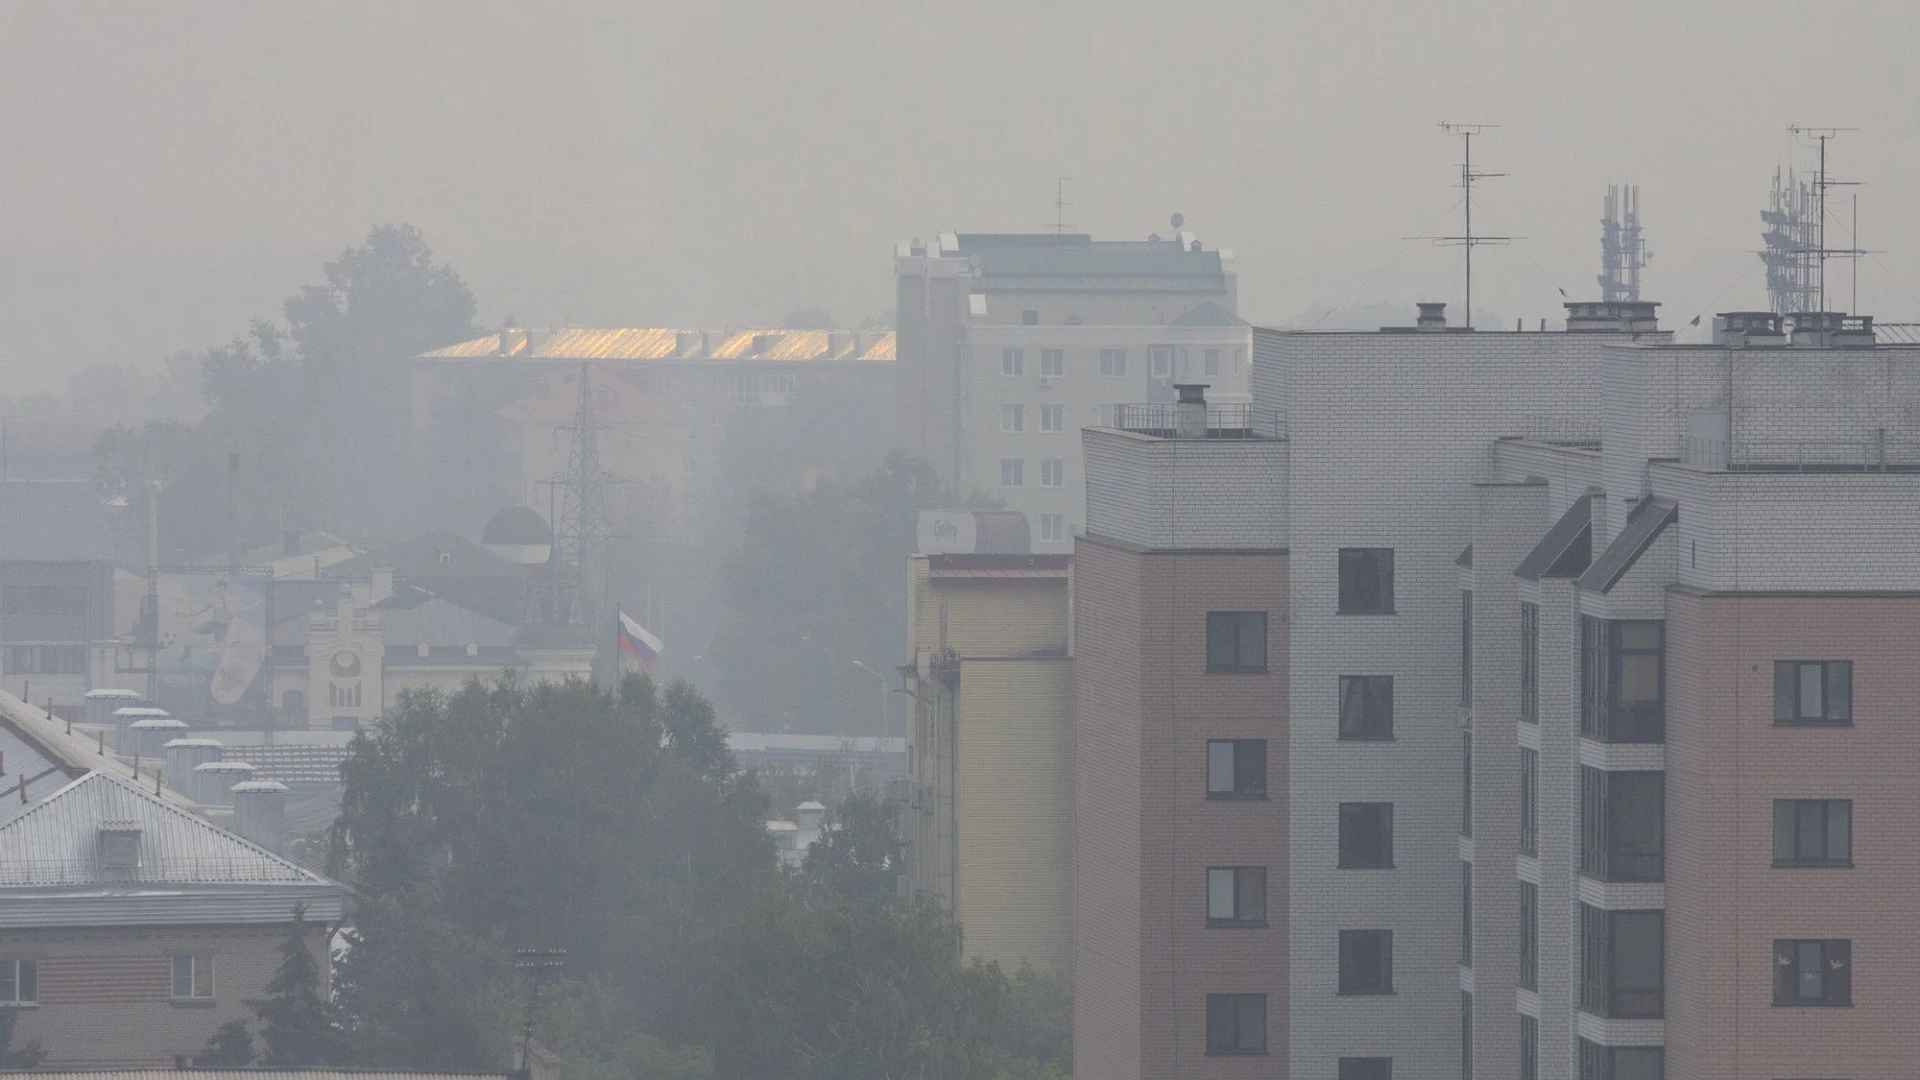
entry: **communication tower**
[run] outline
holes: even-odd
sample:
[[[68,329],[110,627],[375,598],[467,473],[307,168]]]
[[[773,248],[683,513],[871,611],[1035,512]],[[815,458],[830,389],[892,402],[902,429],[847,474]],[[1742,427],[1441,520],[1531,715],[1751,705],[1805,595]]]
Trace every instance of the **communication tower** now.
[[[1603,301],[1637,301],[1640,297],[1640,271],[1650,262],[1650,254],[1646,249],[1638,214],[1639,201],[1637,185],[1609,185],[1604,204],[1604,215],[1601,222],[1602,269],[1598,279]]]

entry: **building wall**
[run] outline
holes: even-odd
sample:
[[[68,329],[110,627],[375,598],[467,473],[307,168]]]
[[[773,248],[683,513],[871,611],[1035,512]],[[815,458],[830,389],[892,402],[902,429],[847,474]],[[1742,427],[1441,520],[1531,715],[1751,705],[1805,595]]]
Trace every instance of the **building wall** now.
[[[1288,443],[1278,439],[1238,440],[1168,439],[1108,428],[1081,432],[1088,469],[1085,510],[1088,532],[1148,548],[1270,548],[1286,544]]]
[[[74,1067],[172,1066],[175,1055],[197,1053],[221,1024],[254,1016],[245,1001],[262,997],[280,959],[276,951],[287,935],[285,926],[208,926],[187,928],[90,928],[78,930],[0,930],[0,958],[33,957],[39,960],[39,1005],[19,1010],[14,1046],[37,1039],[48,1056],[47,1065]],[[174,1003],[171,999],[172,957],[177,953],[209,953],[214,956],[215,1002]],[[311,940],[316,956],[324,956],[324,928],[314,928]]]
[[[1288,565],[1285,553],[1136,552],[1093,536],[1076,543],[1076,1050],[1076,1075],[1091,1080],[1115,1077],[1267,1077],[1287,1075],[1289,829],[1287,719]],[[1268,670],[1261,674],[1208,674],[1205,662],[1205,615],[1214,609],[1268,611]],[[1265,993],[1268,997],[1266,1056],[1208,1056],[1204,1050],[1208,993]],[[1220,802],[1206,798],[1206,741],[1217,738],[1259,738],[1268,741],[1268,799]],[[1268,926],[1257,929],[1208,929],[1206,917],[1206,869],[1211,866],[1266,866]]]
[[[929,556],[916,555],[909,558],[909,660],[924,660],[941,647],[944,611],[945,646],[964,656],[1012,657],[1044,649],[1066,649],[1068,612],[1065,574],[1047,579],[950,579],[935,581],[929,577]]]
[[[1668,598],[1667,893],[1668,1076],[1707,1080],[1770,1080],[1786,1076],[1890,1080],[1912,1077],[1920,1058],[1920,929],[1920,906],[1907,902],[1920,878],[1920,788],[1913,783],[1920,753],[1910,717],[1920,686],[1911,643],[1920,637],[1920,599],[1912,596],[1702,596],[1674,589]],[[1854,801],[1852,869],[1772,868],[1772,800],[1778,798],[1850,798]],[[1852,938],[1852,1008],[1773,1007],[1771,942],[1777,938]],[[1774,727],[1772,663],[1778,659],[1851,659],[1854,723],[1847,727]]]
[[[961,923],[966,956],[995,961],[1011,973],[1027,963],[1044,972],[1068,970],[1072,951],[1073,801],[1072,663],[1062,657],[1050,659],[982,659],[961,661],[958,800],[959,874],[953,912]]]

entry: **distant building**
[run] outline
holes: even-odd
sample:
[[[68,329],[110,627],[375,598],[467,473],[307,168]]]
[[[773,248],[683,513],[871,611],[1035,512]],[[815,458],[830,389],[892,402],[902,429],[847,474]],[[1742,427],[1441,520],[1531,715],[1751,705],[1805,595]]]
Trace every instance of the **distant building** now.
[[[895,440],[929,461],[964,494],[977,488],[1030,517],[1036,550],[1065,554],[1084,523],[1084,474],[1079,429],[1104,423],[1113,404],[1171,400],[1173,383],[1205,384],[1215,402],[1246,401],[1251,330],[1237,315],[1237,275],[1230,251],[1204,249],[1189,233],[1176,232],[1167,240],[1095,241],[1083,234],[940,234],[932,244],[903,240],[895,250],[899,340]]]
[[[303,907],[324,977],[325,936],[342,915],[345,888],[236,836],[138,786],[102,772],[91,772],[20,809],[0,799],[0,1006],[17,1009],[16,1040],[40,1042],[50,1065],[73,1068],[166,1067],[199,1051],[216,1028],[227,1021],[252,1017],[246,1001],[264,997],[296,906]]]
[[[903,814],[910,889],[945,904],[963,929],[968,956],[1056,971],[1068,969],[1072,952],[1074,858],[1073,661],[1070,655],[1068,556],[1062,555],[914,554],[908,561],[908,663],[901,668],[915,704],[910,747],[911,774]]]
[[[114,626],[114,557],[111,529],[104,506],[90,483],[83,481],[12,481],[0,483],[0,675],[9,691],[76,707],[87,689],[112,684],[117,666]]]
[[[825,805],[817,801],[810,800],[797,805],[793,819],[770,820],[766,822],[767,831],[775,841],[776,853],[783,866],[797,870],[803,865],[810,849],[829,829],[825,822]]]

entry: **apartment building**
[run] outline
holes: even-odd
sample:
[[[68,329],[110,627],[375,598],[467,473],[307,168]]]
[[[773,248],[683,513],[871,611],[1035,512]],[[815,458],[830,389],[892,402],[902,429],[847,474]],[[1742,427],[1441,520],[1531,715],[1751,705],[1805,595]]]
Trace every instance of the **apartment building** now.
[[[1286,487],[1288,447],[1275,414],[1245,405],[1210,405],[1201,386],[1182,386],[1180,403],[1119,408],[1113,426],[1086,430],[1087,528],[1074,544],[1075,1067],[1084,1079],[1241,1078],[1286,1076],[1290,1015],[1288,669],[1291,635]]]
[[[1251,329],[1236,316],[1237,278],[1231,251],[1207,249],[1190,234],[1176,231],[1169,240],[1097,241],[1084,234],[939,234],[934,243],[900,241],[895,252],[898,313],[897,439],[965,491],[989,492],[1032,520],[1036,550],[1065,553],[1084,524],[1085,480],[1078,430],[1107,422],[1105,412],[1118,403],[1172,402],[1174,383],[1204,384],[1215,402],[1245,401]]]
[[[116,631],[114,625],[114,553],[107,513],[91,483],[84,481],[15,481],[0,482],[0,672],[11,691],[77,708],[87,690],[112,684],[116,677]]]
[[[960,923],[967,957],[997,961],[1010,971],[1025,963],[1047,971],[1066,971],[1072,957],[1073,813],[1073,680],[1069,644],[1069,558],[1065,554],[915,554],[908,559],[908,663],[900,669],[914,701],[904,830],[910,884],[916,895],[938,898]]]

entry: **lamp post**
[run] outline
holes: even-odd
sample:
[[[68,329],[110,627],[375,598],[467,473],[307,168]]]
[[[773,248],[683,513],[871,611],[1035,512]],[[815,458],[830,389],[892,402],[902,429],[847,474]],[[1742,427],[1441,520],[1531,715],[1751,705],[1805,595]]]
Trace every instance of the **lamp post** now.
[[[877,678],[881,692],[879,697],[881,725],[880,733],[882,737],[890,737],[890,711],[888,695],[891,690],[891,685],[884,674],[877,671],[858,659],[853,659],[852,664]]]

